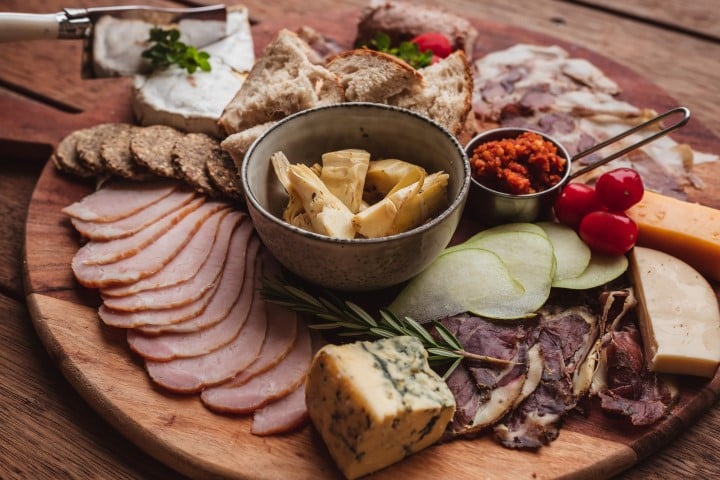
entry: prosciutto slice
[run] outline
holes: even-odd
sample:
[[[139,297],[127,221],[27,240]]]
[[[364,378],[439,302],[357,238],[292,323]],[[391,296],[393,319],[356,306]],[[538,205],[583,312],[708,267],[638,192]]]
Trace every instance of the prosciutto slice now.
[[[217,292],[210,300],[206,307],[198,314],[177,322],[157,322],[147,323],[139,329],[145,334],[154,335],[165,333],[188,333],[211,327],[224,319],[243,290],[244,269],[249,265],[254,265],[255,260],[250,253],[246,254],[239,250],[234,250],[231,245],[228,256],[228,260],[217,286]],[[260,242],[254,236],[251,242]],[[256,255],[254,249],[249,249],[252,255]],[[239,260],[245,259],[244,263]],[[246,301],[251,302],[252,298]]]
[[[89,265],[83,262],[79,254],[73,259],[72,268],[76,278],[81,284],[87,287],[101,288],[110,285],[130,283],[154,274],[167,264],[188,242],[197,230],[208,217],[220,210],[226,208],[226,204],[212,201],[205,203],[182,219],[178,224],[164,232],[164,234],[143,250],[135,255],[113,263],[102,265]]]
[[[248,219],[246,215],[240,212],[233,212],[223,218],[214,240],[208,236],[212,233],[203,227],[191,240],[171,261],[155,274],[130,284],[102,289],[103,298],[126,296],[149,290],[168,287],[182,283],[190,279],[207,263],[223,267],[227,254],[232,233],[239,221]]]
[[[106,185],[101,189],[66,207],[62,211],[71,217],[86,221],[101,222],[112,222],[129,216],[158,201],[167,196],[179,186],[178,182],[172,181],[136,182],[120,180]]]
[[[235,338],[228,344],[207,354],[195,357],[177,359],[165,362],[146,361],[146,368],[151,378],[159,385],[174,392],[183,393],[197,392],[208,386],[215,385],[228,380],[248,366],[257,358],[268,328],[268,318],[266,314],[265,305],[257,288],[255,291],[246,323]],[[228,315],[238,315],[244,307],[238,301]],[[255,283],[259,284],[259,273],[262,269],[256,268]],[[278,328],[277,324],[271,328]]]
[[[305,384],[303,381],[297,389],[288,395],[278,400],[272,402],[260,409],[254,412],[251,430],[253,434],[262,436],[289,432],[302,426],[308,421],[308,415],[305,398]]]
[[[305,380],[312,358],[311,338],[308,329],[304,325],[298,327],[298,336],[292,351],[275,367],[239,386],[228,386],[222,385],[204,390],[201,395],[202,402],[212,410],[221,412],[248,413],[260,408],[275,400],[287,395],[295,389]]]
[[[254,241],[249,248],[248,257],[254,260],[245,269],[242,291],[236,300],[231,315],[227,315],[224,319],[215,325],[205,329],[186,333],[168,333],[155,336],[145,335],[135,329],[128,330],[127,340],[131,348],[137,353],[147,359],[158,361],[167,361],[176,358],[199,356],[215,350],[227,344],[235,338],[247,319],[253,296],[255,269],[255,259],[260,242]],[[263,345],[267,343],[269,336],[267,336]]]
[[[102,223],[71,218],[71,222],[75,229],[83,236],[95,241],[107,241],[132,235],[182,207],[195,198],[196,194],[191,190],[177,190],[155,203],[150,205],[127,217],[115,221]]]
[[[141,292],[130,296],[105,298],[104,303],[107,308],[123,311],[156,310],[177,307],[190,303],[201,297],[206,291],[216,284],[223,270],[223,261],[206,261],[195,275],[187,281],[177,285]],[[248,242],[253,230],[252,226],[248,222],[241,225],[236,232],[237,239],[233,238],[234,254],[241,253],[244,260]],[[211,242],[215,236],[209,233],[217,231],[221,219],[219,215],[215,215],[204,224],[201,230],[209,229],[208,237]],[[235,214],[236,222],[240,215]]]
[[[193,202],[130,236],[113,240],[100,242],[92,241],[81,247],[74,257],[73,262],[86,265],[100,265],[112,263],[133,256],[152,243],[197,209],[203,204],[204,199],[198,198]]]

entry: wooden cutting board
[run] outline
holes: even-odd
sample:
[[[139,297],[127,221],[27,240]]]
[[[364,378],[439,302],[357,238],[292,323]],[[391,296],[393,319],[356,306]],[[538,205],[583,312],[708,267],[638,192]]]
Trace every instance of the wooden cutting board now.
[[[61,208],[93,191],[91,184],[57,173],[49,162],[39,179],[27,214],[25,246],[25,281],[28,303],[36,330],[65,375],[87,402],[128,438],[155,457],[184,474],[199,478],[341,478],[318,435],[310,426],[289,435],[259,438],[250,433],[251,418],[218,415],[205,410],[196,396],[172,395],[155,388],[145,373],[141,361],[128,348],[123,331],[103,326],[95,312],[101,301],[96,292],[82,288],[73,279],[69,264],[79,245],[79,239]],[[669,417],[649,428],[631,428],[623,421],[604,417],[596,405],[590,405],[585,416],[575,413],[568,417],[557,440],[537,453],[506,450],[486,437],[437,445],[376,474],[373,478],[427,478],[447,476],[453,478],[607,478],[627,468],[669,442],[712,405],[720,392],[720,373],[712,380],[682,378],[682,398]],[[561,45],[574,56],[587,58],[620,84],[624,92],[621,98],[636,105],[663,111],[678,104],[650,81],[611,60],[575,46],[525,30],[481,20],[473,20],[480,33],[475,56],[523,42]],[[253,32],[258,54],[279,28],[308,25],[349,46],[355,31],[347,25],[357,17],[357,11],[335,10],[310,18],[291,16],[254,26]],[[47,134],[27,131],[27,141],[56,140],[88,120],[129,120],[129,88],[103,98],[102,108],[73,117],[62,115]],[[719,208],[720,204],[719,165],[705,166],[696,171],[707,184],[707,189],[690,193],[691,199]],[[720,141],[700,124],[693,123],[673,137],[703,151],[720,152]],[[21,115],[37,115],[36,111],[15,110]]]

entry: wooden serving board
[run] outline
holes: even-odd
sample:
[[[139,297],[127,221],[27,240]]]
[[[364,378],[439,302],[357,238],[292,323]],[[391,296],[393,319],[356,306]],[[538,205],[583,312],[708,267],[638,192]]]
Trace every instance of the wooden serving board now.
[[[128,348],[123,331],[104,326],[96,314],[100,301],[96,292],[82,288],[73,280],[70,263],[79,246],[79,239],[61,208],[91,192],[92,184],[59,174],[49,162],[40,176],[29,207],[25,237],[25,282],[28,302],[35,327],[48,351],[71,383],[91,406],[127,437],[156,458],[184,474],[198,478],[341,478],[317,433],[310,426],[289,435],[259,438],[250,433],[251,418],[213,414],[204,408],[196,396],[171,395],[155,387],[146,375],[141,361]],[[649,428],[630,428],[624,421],[605,417],[594,404],[589,406],[586,417],[575,413],[568,417],[557,441],[535,453],[504,449],[487,437],[436,445],[372,476],[376,478],[426,478],[447,476],[453,478],[607,478],[631,466],[672,440],[713,404],[720,393],[720,373],[712,380],[682,378],[682,398],[669,417]],[[561,45],[576,56],[588,58],[623,87],[622,98],[634,104],[662,111],[677,104],[661,90],[633,71],[595,53],[528,31],[479,19],[474,22],[480,33],[476,56],[521,42]],[[355,33],[347,23],[357,17],[357,11],[334,10],[308,19],[300,14],[256,25],[253,33],[258,53],[280,27],[294,28],[306,24],[349,46]],[[49,139],[56,141],[80,123],[110,119],[129,121],[129,89],[106,99],[114,107],[85,113],[64,127],[55,123]],[[720,153],[720,141],[700,124],[693,123],[674,137],[700,150]],[[690,199],[720,208],[719,166],[704,166],[696,172],[707,182],[707,189],[691,193]],[[43,134],[28,130],[27,142],[39,141]]]

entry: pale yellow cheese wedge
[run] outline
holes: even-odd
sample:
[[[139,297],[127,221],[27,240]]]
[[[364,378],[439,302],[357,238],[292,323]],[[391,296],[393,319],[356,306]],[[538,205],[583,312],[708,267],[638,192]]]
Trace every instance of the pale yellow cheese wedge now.
[[[643,247],[635,247],[630,254],[632,273],[636,295],[639,301],[638,314],[648,368],[655,372],[713,377],[720,362],[720,312],[716,295],[709,283],[690,265],[666,253]]]
[[[627,215],[637,223],[639,228],[639,236],[637,244],[643,246],[663,251],[683,260],[711,279],[720,281],[720,210],[679,200],[652,192],[646,191],[641,202],[627,211]]]

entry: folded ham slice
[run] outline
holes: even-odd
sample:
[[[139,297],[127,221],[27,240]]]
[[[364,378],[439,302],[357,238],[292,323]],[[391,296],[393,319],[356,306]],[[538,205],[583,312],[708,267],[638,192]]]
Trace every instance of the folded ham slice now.
[[[259,241],[252,241],[247,255],[250,260],[245,270],[242,291],[235,301],[231,315],[227,315],[222,321],[208,328],[186,333],[169,333],[153,336],[144,335],[136,329],[130,329],[127,333],[127,340],[132,350],[146,359],[158,361],[166,361],[179,358],[199,356],[215,350],[227,344],[235,338],[247,319],[253,297],[255,269],[255,260],[259,246]],[[267,344],[268,335],[263,345]]]
[[[222,273],[225,257],[213,262],[206,261],[195,275],[190,279],[180,284],[142,292],[130,296],[105,298],[104,303],[107,308],[124,311],[157,310],[182,306],[195,301],[216,284]],[[236,243],[242,247],[238,246],[236,252],[245,252],[250,237],[253,232],[253,228],[249,221],[239,227],[236,234],[240,236]],[[201,235],[205,229],[207,231],[206,240],[212,242],[221,220],[221,215],[213,215],[194,236]],[[236,218],[236,222],[241,218],[240,214],[230,214]]]
[[[182,207],[195,198],[195,192],[188,189],[179,189],[158,201],[125,218],[110,222],[86,221],[71,217],[71,223],[81,235],[95,241],[107,241],[132,235]]]
[[[219,384],[231,378],[248,366],[257,358],[268,328],[268,319],[265,308],[265,303],[260,297],[259,290],[254,288],[255,292],[253,298],[247,321],[236,337],[228,344],[207,354],[195,357],[177,359],[165,362],[159,362],[150,360],[146,361],[146,368],[152,380],[162,387],[177,393],[188,393],[197,392],[208,386]],[[237,315],[244,308],[238,301],[228,315]],[[259,284],[260,268],[256,267],[255,284]],[[278,324],[271,328],[282,328]]]
[[[255,411],[251,431],[253,434],[262,436],[289,432],[304,425],[308,419],[305,397],[305,384],[303,381],[296,390],[284,397],[270,403],[264,407]]]
[[[162,180],[151,182],[137,182],[120,180],[106,185],[101,189],[66,207],[62,211],[71,217],[86,221],[103,222],[112,222],[129,216],[158,201],[167,196],[179,186],[179,182]]]
[[[220,412],[249,413],[264,406],[277,399],[281,398],[294,390],[305,380],[312,358],[311,338],[308,329],[303,325],[299,325],[297,338],[293,349],[278,365],[262,374],[255,377],[245,384],[236,387],[222,385],[204,390],[201,395],[201,400],[209,409]]]
[[[108,241],[90,241],[80,248],[72,262],[90,265],[100,265],[113,263],[132,256],[136,254],[152,243],[181,221],[188,215],[199,208],[204,202],[203,198],[198,197],[194,201],[130,236]]]
[[[161,236],[140,252],[132,256],[119,261],[103,265],[91,265],[83,262],[79,252],[72,262],[72,268],[78,282],[87,287],[100,288],[113,285],[130,283],[149,276],[157,272],[171,260],[188,242],[197,230],[207,219],[211,215],[222,209],[226,208],[226,203],[211,201],[205,203],[190,213],[172,228],[168,228]]]

